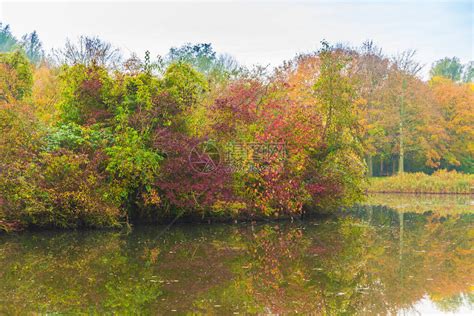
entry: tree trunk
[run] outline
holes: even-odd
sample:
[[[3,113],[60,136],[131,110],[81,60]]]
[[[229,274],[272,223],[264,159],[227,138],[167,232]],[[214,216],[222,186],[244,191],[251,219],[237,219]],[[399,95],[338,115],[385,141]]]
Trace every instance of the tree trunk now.
[[[384,167],[383,164],[383,159],[381,156],[380,161],[380,176],[382,176],[384,171],[383,168]]]
[[[372,155],[369,154],[367,157],[368,172],[368,176],[371,177],[373,176],[373,160]]]
[[[399,160],[398,173],[400,174],[404,173],[404,152],[403,133],[403,123],[404,122],[400,121],[400,145]]]
[[[400,106],[400,110],[399,137],[399,164],[398,173],[400,174],[404,173],[404,120],[404,93],[406,85],[406,83],[405,79],[403,79],[402,84],[402,89]]]

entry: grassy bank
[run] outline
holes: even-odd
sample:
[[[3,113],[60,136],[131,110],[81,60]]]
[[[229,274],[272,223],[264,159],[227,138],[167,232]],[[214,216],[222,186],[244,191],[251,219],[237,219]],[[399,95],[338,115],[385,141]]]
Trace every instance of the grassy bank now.
[[[366,201],[362,204],[372,206],[386,206],[399,212],[408,213],[417,213],[421,214],[427,212],[432,212],[439,215],[468,214],[474,214],[474,205],[471,205],[472,196],[465,194],[413,194],[409,193],[395,194],[374,193],[368,195]]]
[[[370,178],[368,191],[372,193],[429,193],[452,194],[467,194],[474,193],[474,174],[465,174],[452,171],[441,170],[430,175],[422,173],[406,173],[399,175],[388,177],[384,177]]]

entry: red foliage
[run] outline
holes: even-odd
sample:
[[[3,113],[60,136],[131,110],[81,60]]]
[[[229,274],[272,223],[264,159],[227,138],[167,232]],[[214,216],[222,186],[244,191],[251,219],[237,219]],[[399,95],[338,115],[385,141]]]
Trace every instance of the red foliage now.
[[[80,93],[82,98],[91,98],[96,99],[100,98],[101,91],[103,84],[98,74],[92,69],[88,69],[87,71],[87,75],[88,75],[87,79],[82,82],[80,88]]]
[[[168,201],[173,205],[180,208],[196,208],[201,209],[211,207],[216,201],[227,201],[232,199],[233,194],[231,188],[231,178],[228,169],[221,166],[209,173],[202,173],[194,170],[189,161],[189,157],[191,150],[205,140],[189,137],[181,133],[171,131],[167,129],[160,128],[155,131],[154,146],[165,153],[166,158],[161,168],[161,177],[157,180],[156,185],[161,190]]]
[[[257,110],[260,100],[264,93],[264,88],[260,82],[243,80],[232,83],[225,92],[225,95],[217,98],[211,108],[217,116],[219,118],[212,128],[221,133],[234,135],[236,127],[240,124],[247,124],[255,122]]]

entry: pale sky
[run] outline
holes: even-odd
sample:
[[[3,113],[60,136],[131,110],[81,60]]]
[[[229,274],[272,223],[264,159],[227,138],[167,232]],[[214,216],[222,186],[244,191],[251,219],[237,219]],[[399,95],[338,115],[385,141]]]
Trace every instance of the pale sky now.
[[[433,61],[448,56],[458,56],[463,63],[474,59],[473,35],[474,19],[473,1],[356,1],[176,1],[172,2],[152,1],[143,2],[129,1],[116,2],[108,1],[49,2],[41,1],[28,2],[0,0],[0,21],[9,24],[17,37],[34,30],[38,32],[46,51],[63,46],[66,38],[74,39],[80,35],[96,35],[110,42],[124,51],[125,55],[135,52],[142,56],[147,49],[154,55],[165,55],[170,47],[186,43],[211,42],[217,52],[229,53],[241,63],[248,66],[255,64],[275,66],[301,52],[316,51],[322,38],[332,43],[341,42],[356,46],[368,39],[372,39],[390,55],[408,49],[417,49],[417,59],[425,65],[425,76]]]

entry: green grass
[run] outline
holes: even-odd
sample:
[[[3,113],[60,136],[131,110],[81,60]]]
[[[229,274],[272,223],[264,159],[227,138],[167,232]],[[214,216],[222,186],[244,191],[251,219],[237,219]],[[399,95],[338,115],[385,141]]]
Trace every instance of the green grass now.
[[[472,200],[472,196],[465,194],[413,194],[409,193],[399,194],[373,193],[368,195],[366,200],[361,204],[371,206],[386,206],[399,212],[408,213],[424,213],[429,211],[441,215],[466,214],[474,214],[474,205],[471,204]]]
[[[399,175],[388,177],[384,177],[370,178],[368,191],[374,193],[430,193],[453,194],[469,194],[474,193],[474,174],[465,174],[454,171],[440,170],[431,175],[423,173],[406,173]]]

